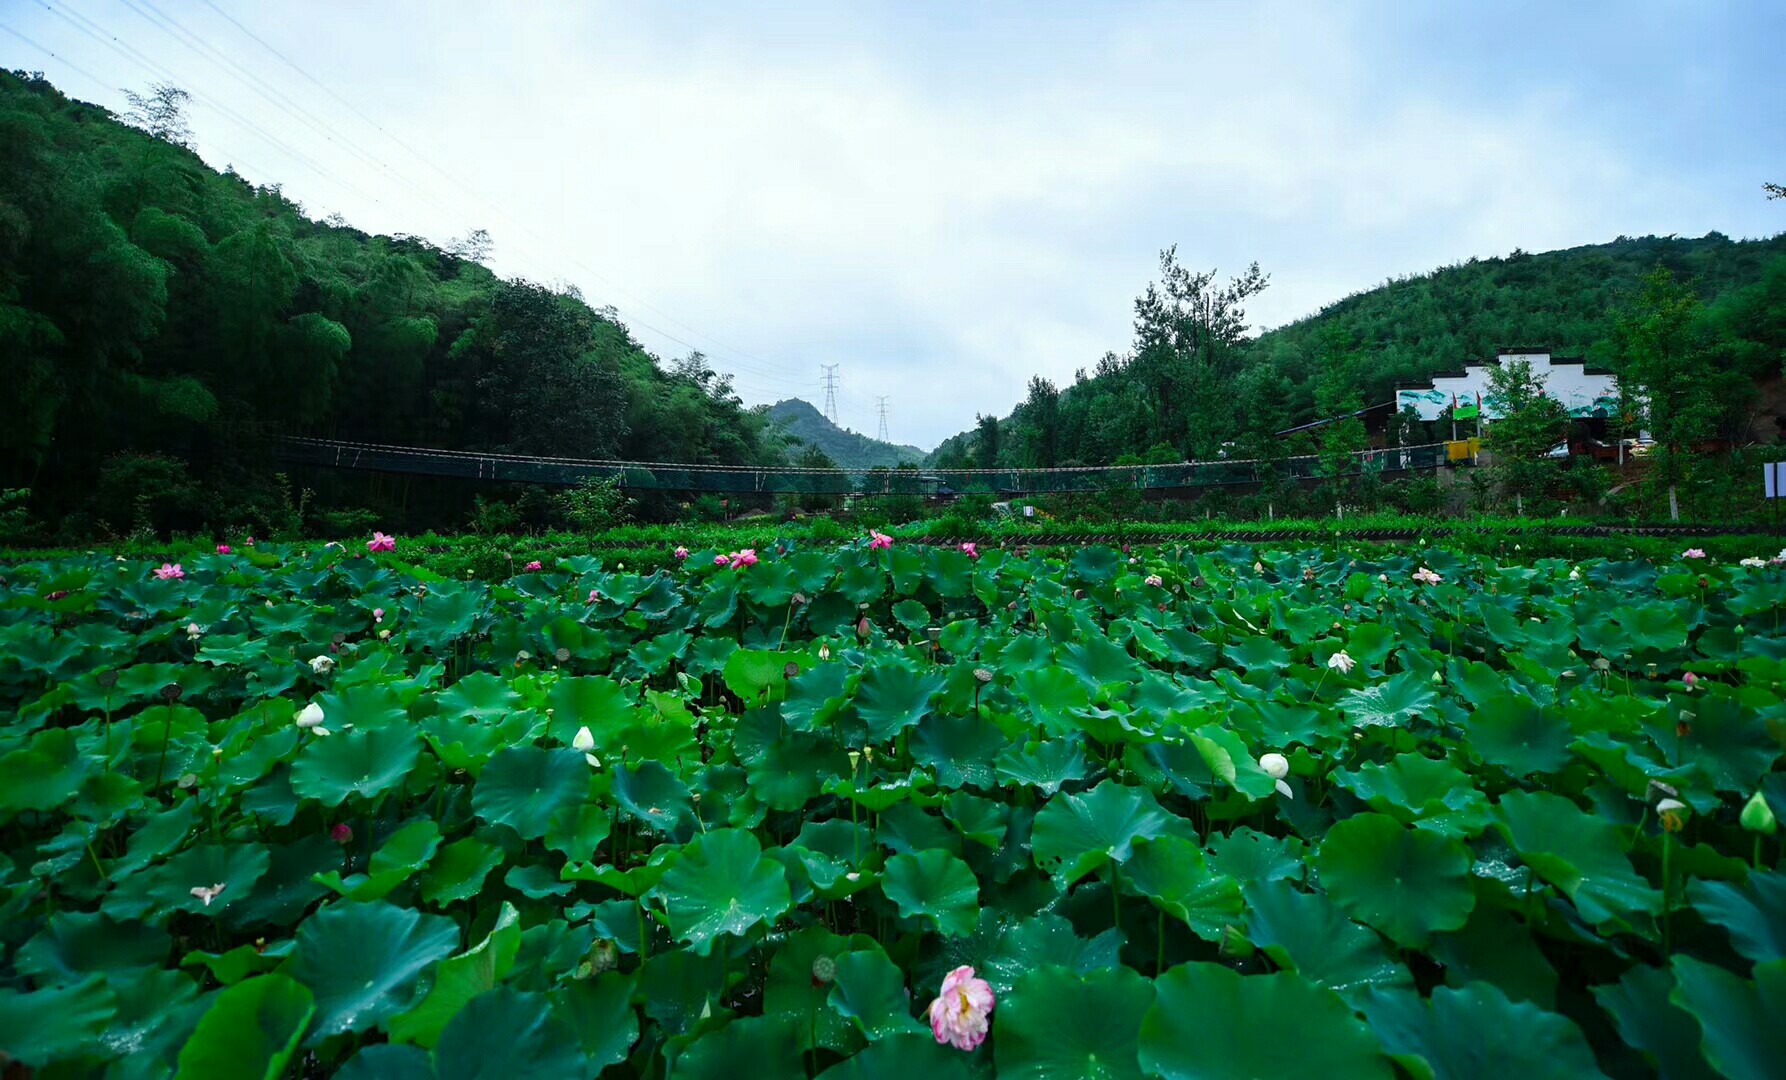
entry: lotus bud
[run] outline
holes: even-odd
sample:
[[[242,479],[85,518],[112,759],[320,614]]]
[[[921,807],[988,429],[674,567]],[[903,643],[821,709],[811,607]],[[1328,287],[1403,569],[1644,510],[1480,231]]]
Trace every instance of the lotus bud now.
[[[587,726],[581,726],[575,734],[572,741],[572,748],[577,751],[587,753],[595,749],[596,744],[591,731]]]
[[[315,702],[310,702],[295,715],[295,724],[302,729],[309,730],[317,728],[325,722],[325,714],[321,707]]]
[[[1437,686],[1443,685],[1444,681],[1443,674],[1438,670],[1434,670],[1429,678],[1432,685]]]
[[[1272,752],[1261,756],[1259,760],[1259,767],[1275,780],[1283,780],[1289,773],[1289,764],[1287,758],[1281,753]]]
[[[1774,835],[1778,827],[1776,816],[1762,794],[1758,790],[1744,805],[1739,818],[1740,824],[1745,830],[1765,835]]]
[[[852,774],[857,770],[860,761],[861,755],[859,751],[851,750],[847,754],[850,763]]]
[[[830,659],[831,653],[828,643],[822,643],[819,648],[818,653],[819,657],[822,661]]]

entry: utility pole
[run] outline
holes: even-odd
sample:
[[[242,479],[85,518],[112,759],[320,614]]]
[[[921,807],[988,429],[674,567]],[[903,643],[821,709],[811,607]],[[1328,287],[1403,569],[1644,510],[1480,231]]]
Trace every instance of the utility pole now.
[[[824,372],[823,378],[825,395],[823,412],[826,417],[833,425],[837,425],[837,410],[836,397],[838,364],[820,365]]]
[[[878,439],[883,442],[889,441],[887,421],[887,408],[888,396],[882,395],[877,397],[877,404],[879,419]]]

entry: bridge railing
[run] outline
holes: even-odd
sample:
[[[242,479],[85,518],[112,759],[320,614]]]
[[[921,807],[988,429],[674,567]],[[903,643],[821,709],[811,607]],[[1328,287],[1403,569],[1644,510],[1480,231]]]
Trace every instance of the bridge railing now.
[[[525,483],[572,485],[591,477],[614,479],[623,488],[740,494],[933,495],[944,491],[1014,498],[1025,495],[1120,490],[1166,490],[1255,484],[1272,475],[1285,479],[1312,479],[1322,475],[1320,458],[1310,455],[1273,460],[1229,459],[1147,466],[1104,466],[1037,469],[823,469],[594,460],[446,450],[288,436],[281,442],[281,457],[289,462],[330,467]],[[1445,443],[1366,450],[1354,455],[1351,473],[1390,473],[1446,467]]]

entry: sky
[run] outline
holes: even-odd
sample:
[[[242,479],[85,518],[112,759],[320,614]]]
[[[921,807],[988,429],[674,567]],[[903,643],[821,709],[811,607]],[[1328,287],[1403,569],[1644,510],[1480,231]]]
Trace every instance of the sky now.
[[[699,348],[751,404],[798,396],[822,405],[821,364],[839,364],[839,422],[875,435],[882,395],[891,439],[928,448],[987,413],[1008,414],[1035,373],[1062,383],[1132,341],[1132,306],[1172,244],[1186,266],[1229,274],[1257,259],[1272,281],[1247,312],[1254,327],[1279,326],[1388,279],[1513,250],[1542,251],[1644,234],[1767,236],[1786,230],[1786,204],[1763,199],[1763,181],[1786,182],[1786,5],[1775,3],[973,3],[490,3],[436,0],[0,0],[0,64],[44,72],[69,95],[122,110],[125,89],[167,80],[192,91],[191,122],[205,160],[282,188],[317,218],[336,212],[363,230],[447,240],[486,228],[497,272],[577,289],[595,306],[611,305],[644,344],[666,360]]]

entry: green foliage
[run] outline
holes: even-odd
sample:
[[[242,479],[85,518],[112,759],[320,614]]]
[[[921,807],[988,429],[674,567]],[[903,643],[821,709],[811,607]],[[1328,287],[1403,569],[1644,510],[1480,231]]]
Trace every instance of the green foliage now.
[[[572,529],[586,533],[604,531],[626,522],[628,499],[621,493],[617,481],[611,478],[586,477],[574,487],[559,493],[553,497],[557,512]]]
[[[1786,880],[1753,806],[1786,812],[1780,725],[1786,569],[1718,560],[1491,557],[1438,547],[1349,547],[1303,521],[1312,544],[1268,551],[1232,544],[964,553],[900,541],[890,551],[764,538],[757,565],[720,568],[706,551],[661,570],[588,555],[588,539],[488,586],[430,573],[428,539],[403,537],[392,554],[273,543],[183,556],[184,578],[156,581],[151,560],[90,553],[9,562],[0,580],[0,785],[0,1051],[47,1076],[108,1070],[283,1076],[299,1054],[315,1076],[817,1075],[1533,1076],[1771,1074],[1786,978]],[[923,1021],[943,977],[965,964],[995,989],[987,1045],[968,1053],[937,1045]],[[743,532],[683,529],[692,546]]]
[[[363,441],[552,455],[717,464],[781,464],[786,456],[768,418],[746,407],[698,354],[667,365],[647,353],[611,313],[595,312],[578,297],[521,281],[502,281],[469,258],[489,249],[476,235],[448,252],[415,237],[373,237],[346,226],[311,220],[275,187],[255,188],[234,173],[216,174],[188,147],[183,91],[160,84],[136,101],[127,126],[98,108],[69,100],[44,81],[0,71],[0,341],[13,391],[0,404],[0,487],[31,487],[33,513],[75,540],[139,530],[153,533],[244,526],[262,535],[316,524],[280,514],[290,486],[277,476],[274,449],[281,434],[317,434]],[[326,476],[306,513],[351,508],[377,513],[386,529],[404,522],[461,523],[479,491],[464,483],[391,487],[382,479]]]

